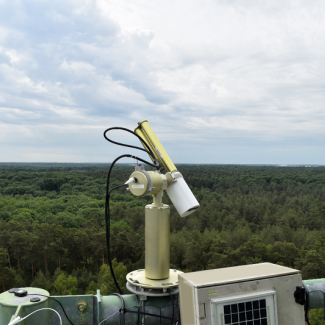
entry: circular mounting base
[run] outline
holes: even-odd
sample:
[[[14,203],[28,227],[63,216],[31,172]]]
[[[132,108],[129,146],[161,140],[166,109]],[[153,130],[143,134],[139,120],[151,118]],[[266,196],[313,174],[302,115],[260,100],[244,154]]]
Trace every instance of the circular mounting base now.
[[[166,288],[158,289],[150,289],[132,285],[131,283],[127,282],[126,285],[127,290],[139,296],[149,296],[153,297],[164,296],[177,295],[179,294],[179,290],[178,286],[176,287],[169,288],[168,290],[168,292]]]
[[[167,296],[170,294],[178,294],[178,274],[184,273],[175,269],[170,269],[169,277],[165,279],[155,280],[146,278],[144,268],[139,270],[133,271],[127,274],[126,278],[128,282],[127,285],[127,289],[132,292],[140,295],[153,296]]]

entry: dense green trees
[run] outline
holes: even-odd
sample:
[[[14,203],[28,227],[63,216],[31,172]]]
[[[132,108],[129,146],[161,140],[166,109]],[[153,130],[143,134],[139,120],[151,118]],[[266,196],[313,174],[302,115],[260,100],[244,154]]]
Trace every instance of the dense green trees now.
[[[187,271],[191,271],[267,261],[301,269],[305,278],[315,278],[324,277],[325,243],[325,168],[282,168],[276,167],[204,165],[184,165],[179,168],[201,204],[200,209],[189,217],[180,218],[166,195],[163,202],[171,206],[171,267]],[[0,290],[14,286],[31,285],[44,288],[56,294],[79,293],[94,293],[97,288],[108,292],[115,290],[107,264],[107,257],[104,226],[104,205],[107,167],[95,166],[6,166],[0,165]],[[144,267],[144,206],[152,201],[152,197],[136,198],[122,188],[111,195],[111,251],[119,281],[123,287],[126,272]],[[112,186],[126,182],[134,167],[127,165],[117,165],[113,173]]]

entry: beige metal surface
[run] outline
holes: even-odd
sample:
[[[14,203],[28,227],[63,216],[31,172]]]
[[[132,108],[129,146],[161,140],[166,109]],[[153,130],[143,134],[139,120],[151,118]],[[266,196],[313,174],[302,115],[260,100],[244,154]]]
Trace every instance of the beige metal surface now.
[[[177,169],[168,155],[164,148],[151,128],[147,120],[143,120],[135,130],[135,134],[136,133],[146,141],[155,154],[156,156],[164,167],[166,171],[172,172],[177,171]]]
[[[182,324],[189,325],[197,324],[197,320],[196,313],[199,306],[196,302],[195,292],[196,288],[183,278],[184,277],[179,276],[179,281],[180,303],[180,308],[181,318]]]
[[[304,325],[304,307],[296,303],[293,296],[296,286],[302,286],[301,271],[268,263],[257,264],[244,266],[227,268],[182,274],[179,275],[180,306],[182,323],[184,325],[212,325],[212,317],[211,301],[216,299],[229,298],[241,295],[246,296],[250,294],[256,294],[273,289],[276,293],[276,300],[278,321],[277,325]],[[201,313],[204,309],[204,314]]]
[[[206,317],[203,319],[196,319],[196,322],[191,324],[210,325],[212,319],[208,316],[211,315],[211,308],[210,301],[219,297],[232,297],[241,294],[245,295],[251,293],[253,294],[267,290],[276,290],[278,325],[304,325],[304,306],[300,305],[296,303],[293,296],[296,286],[301,286],[302,281],[301,274],[293,274],[291,275],[287,275],[238,283],[229,284],[212,287],[196,288],[195,291],[195,309],[198,309],[198,305],[201,303],[205,303],[206,311]],[[182,294],[180,288],[180,297]]]
[[[152,184],[154,188],[148,195],[155,195],[159,193],[162,190],[163,186],[163,179],[165,179],[166,181],[166,186],[167,188],[167,178],[162,174],[161,174],[157,171],[149,171],[146,173],[148,173],[152,181]]]
[[[136,270],[129,273],[128,273],[126,277],[127,281],[133,285],[140,287],[155,289],[169,288],[173,287],[178,286],[178,275],[184,273],[182,272],[177,270],[171,269],[169,271],[169,277],[165,279],[161,280],[155,280],[146,278],[144,269],[139,269],[141,270]]]
[[[145,195],[148,189],[148,180],[145,174],[140,171],[136,171],[132,173],[130,177],[131,178],[133,177],[137,179],[137,182],[133,182],[129,183],[129,188],[131,193],[136,196],[141,196]]]
[[[168,205],[162,205],[157,199],[155,205],[147,205],[145,209],[145,274],[148,279],[165,279],[169,277],[170,259],[170,210]]]
[[[137,180],[128,184],[131,193],[136,196],[155,195],[159,193],[162,189],[166,189],[168,184],[172,183],[169,179],[169,183],[167,178],[165,175],[161,174],[157,171],[148,171],[142,170],[144,171],[136,171],[131,174],[129,178],[134,178]]]
[[[183,279],[189,282],[196,287],[201,287],[213,284],[217,285],[221,284],[239,282],[244,280],[246,281],[255,279],[268,278],[274,276],[294,274],[300,273],[300,271],[286,267],[269,263],[262,263],[258,264],[248,265],[232,267],[210,270],[188,273],[181,275]]]

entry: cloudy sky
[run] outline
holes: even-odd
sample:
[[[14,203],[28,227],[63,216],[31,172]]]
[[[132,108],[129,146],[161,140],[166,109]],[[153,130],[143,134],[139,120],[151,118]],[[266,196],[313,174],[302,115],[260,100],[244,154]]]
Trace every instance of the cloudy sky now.
[[[97,0],[0,0],[0,162],[109,162],[120,154],[137,152],[109,144],[103,137],[103,131],[108,127],[121,126],[133,129],[139,121],[146,118],[175,163],[286,164],[325,164],[325,2],[305,0],[268,1],[252,0]],[[139,144],[131,135],[112,131],[112,138],[132,144]]]

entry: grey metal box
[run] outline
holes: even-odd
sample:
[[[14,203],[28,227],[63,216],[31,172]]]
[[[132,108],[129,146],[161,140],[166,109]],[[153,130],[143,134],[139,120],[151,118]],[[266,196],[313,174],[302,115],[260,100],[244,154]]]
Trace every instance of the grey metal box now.
[[[294,295],[297,286],[302,286],[301,271],[269,263],[256,264],[211,270],[179,274],[180,307],[182,325],[234,325],[253,325],[257,324],[264,325],[304,325],[304,307],[295,302]]]

